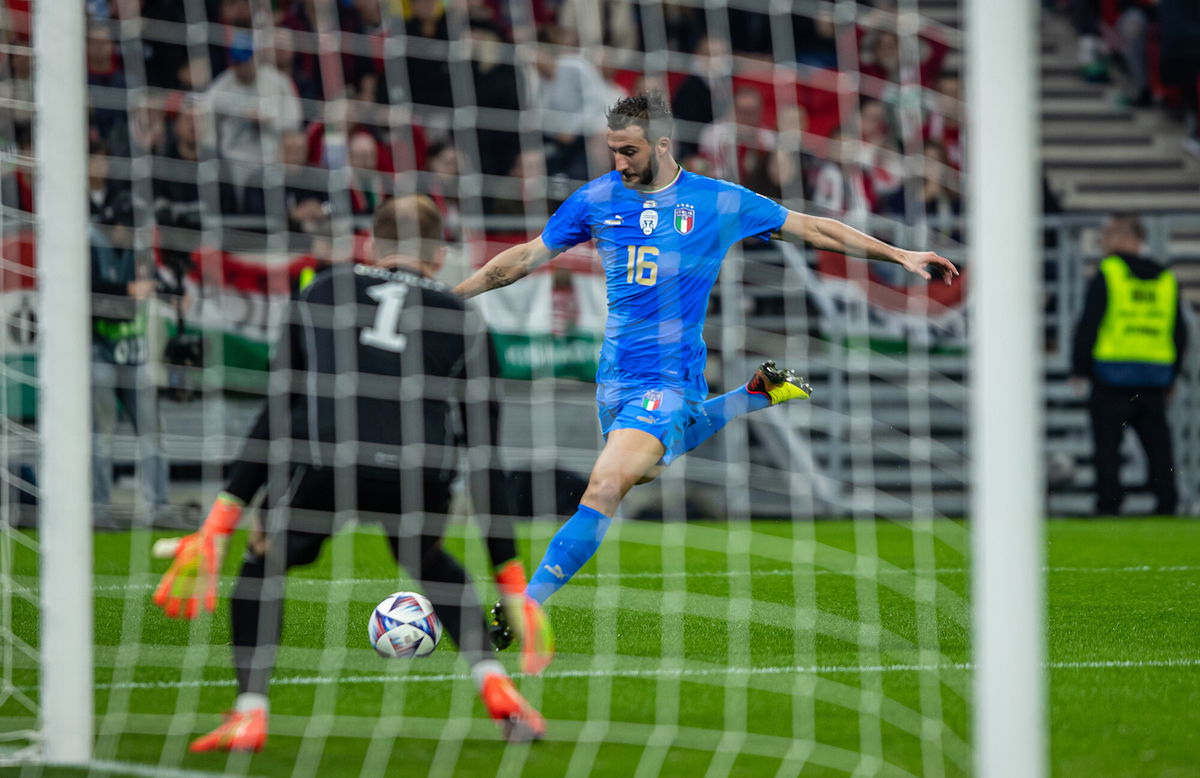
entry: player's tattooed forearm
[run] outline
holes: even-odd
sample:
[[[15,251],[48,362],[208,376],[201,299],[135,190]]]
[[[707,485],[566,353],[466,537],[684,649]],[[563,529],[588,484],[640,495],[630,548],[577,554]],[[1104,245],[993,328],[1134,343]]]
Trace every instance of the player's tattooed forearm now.
[[[485,271],[485,279],[489,288],[494,288],[506,286],[512,283],[514,279],[509,277],[505,270],[496,266]]]

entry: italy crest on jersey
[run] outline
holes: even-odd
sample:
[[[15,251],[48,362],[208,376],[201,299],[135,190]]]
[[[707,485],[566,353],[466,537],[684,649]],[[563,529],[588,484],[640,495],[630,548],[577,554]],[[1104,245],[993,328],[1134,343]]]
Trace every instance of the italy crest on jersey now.
[[[685,235],[691,232],[695,223],[695,211],[693,207],[689,205],[679,205],[675,208],[674,215],[674,228],[679,233]]]
[[[663,395],[661,391],[650,390],[643,395],[642,402],[642,408],[645,410],[654,411],[659,409],[662,403]]]

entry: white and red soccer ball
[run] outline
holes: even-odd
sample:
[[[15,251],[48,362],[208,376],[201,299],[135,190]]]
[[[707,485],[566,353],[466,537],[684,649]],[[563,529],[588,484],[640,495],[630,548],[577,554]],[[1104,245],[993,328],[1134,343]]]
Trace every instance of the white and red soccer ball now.
[[[413,592],[397,592],[387,597],[375,608],[368,625],[369,640],[378,653],[387,658],[410,658],[428,655],[435,649],[442,635],[442,625],[429,600],[421,594]]]

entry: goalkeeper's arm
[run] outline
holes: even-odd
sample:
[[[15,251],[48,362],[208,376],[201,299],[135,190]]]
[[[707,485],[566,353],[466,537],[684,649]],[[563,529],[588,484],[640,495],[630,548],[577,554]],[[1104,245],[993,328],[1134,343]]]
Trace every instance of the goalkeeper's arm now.
[[[271,432],[271,416],[272,398],[267,397],[247,437],[238,460],[233,465],[225,489],[216,498],[203,524],[197,532],[182,538],[160,540],[153,549],[155,557],[174,559],[154,593],[153,600],[169,617],[195,618],[201,606],[210,613],[215,609],[218,578],[229,536],[239,523],[244,507],[265,484],[268,472],[267,457]],[[272,369],[298,370],[303,368],[303,349],[300,332],[290,315],[285,320],[289,322],[277,346]],[[294,397],[289,393],[286,401],[290,405]]]
[[[500,364],[491,337],[482,320],[475,312],[468,309],[464,317],[464,356],[460,378],[465,389],[458,398],[462,428],[462,445],[467,453],[469,466],[467,482],[475,512],[482,521],[486,544],[498,581],[503,587],[502,571],[521,568],[515,543],[513,519],[516,512],[503,462],[499,454],[502,401],[499,384]],[[519,582],[512,584],[524,590],[524,573],[521,569]]]
[[[272,426],[278,416],[272,418],[272,410],[281,411],[286,422],[288,410],[301,400],[293,391],[280,398],[266,397],[243,443],[239,457],[231,466],[224,490],[218,499],[224,497],[243,506],[250,503],[267,482]],[[275,347],[270,368],[273,373],[282,373],[290,377],[298,375],[305,369],[304,346],[300,329],[295,322],[297,301],[294,297],[285,316],[286,327]]]
[[[170,617],[195,618],[201,605],[210,613],[215,608],[218,576],[229,536],[238,525],[244,508],[265,483],[268,470],[265,458],[270,427],[269,398],[264,404],[243,446],[241,456],[233,463],[224,490],[219,493],[199,530],[191,535],[161,540],[156,543],[153,552],[157,558],[173,558],[173,563],[163,577],[154,595],[154,602]]]

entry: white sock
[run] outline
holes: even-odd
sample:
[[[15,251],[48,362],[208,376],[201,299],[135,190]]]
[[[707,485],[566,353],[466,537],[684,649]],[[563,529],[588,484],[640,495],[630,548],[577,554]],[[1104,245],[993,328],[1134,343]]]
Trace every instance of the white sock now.
[[[482,660],[474,664],[471,669],[471,675],[478,689],[482,691],[485,678],[490,675],[497,674],[507,677],[507,674],[502,664],[498,661],[494,659]]]
[[[267,696],[263,694],[251,693],[242,693],[237,696],[235,706],[235,710],[243,713],[262,709],[264,713],[269,712],[269,704]]]

